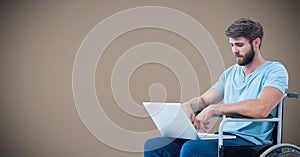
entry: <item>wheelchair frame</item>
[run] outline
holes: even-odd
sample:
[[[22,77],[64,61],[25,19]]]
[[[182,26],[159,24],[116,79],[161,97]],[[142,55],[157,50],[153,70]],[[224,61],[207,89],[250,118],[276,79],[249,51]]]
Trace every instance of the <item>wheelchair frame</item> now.
[[[224,157],[222,156],[221,155],[221,149],[223,146],[223,129],[225,124],[231,122],[273,122],[277,123],[277,130],[273,130],[273,131],[277,131],[277,135],[276,144],[265,151],[266,152],[268,151],[269,153],[273,150],[275,150],[279,148],[280,146],[287,146],[287,144],[283,145],[281,143],[282,137],[282,128],[283,110],[283,106],[284,100],[286,97],[289,98],[298,98],[298,93],[294,92],[286,92],[282,98],[280,102],[277,107],[278,109],[277,117],[257,118],[258,119],[250,118],[246,118],[242,116],[239,116],[239,118],[226,117],[228,116],[224,115],[223,114],[223,119],[220,124],[219,126],[219,130],[218,149],[218,157]],[[292,150],[298,150],[293,152],[293,153],[297,152],[299,157],[300,155],[299,147],[292,147],[296,145],[289,144],[291,145],[288,146],[294,149]],[[261,154],[265,156],[260,156],[262,157],[266,157],[268,153],[263,153]]]

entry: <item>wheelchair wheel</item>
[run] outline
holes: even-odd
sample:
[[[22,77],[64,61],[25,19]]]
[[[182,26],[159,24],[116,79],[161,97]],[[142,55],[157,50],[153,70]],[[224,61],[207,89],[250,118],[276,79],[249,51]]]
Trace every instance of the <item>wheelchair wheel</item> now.
[[[279,145],[275,145],[269,148],[260,155],[260,157],[300,157],[300,148],[298,146],[291,144],[277,144]]]

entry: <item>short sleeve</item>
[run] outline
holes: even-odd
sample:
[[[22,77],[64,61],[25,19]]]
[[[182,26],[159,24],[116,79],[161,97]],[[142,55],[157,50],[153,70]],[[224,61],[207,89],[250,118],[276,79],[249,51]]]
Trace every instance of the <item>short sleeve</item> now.
[[[288,75],[287,71],[284,66],[280,63],[278,62],[274,62],[272,66],[270,66],[270,68],[267,72],[267,74],[264,82],[263,87],[269,86],[274,87],[278,89],[283,93],[285,92],[288,87]]]

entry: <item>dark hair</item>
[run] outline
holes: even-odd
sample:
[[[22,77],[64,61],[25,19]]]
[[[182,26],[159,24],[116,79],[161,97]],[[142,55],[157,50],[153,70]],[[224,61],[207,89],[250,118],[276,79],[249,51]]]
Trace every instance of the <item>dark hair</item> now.
[[[250,43],[257,38],[260,38],[262,43],[262,39],[264,34],[262,25],[258,22],[253,21],[249,19],[244,18],[240,18],[230,25],[226,31],[225,30],[225,35],[228,37],[232,38],[243,37],[249,40]],[[259,49],[261,45],[260,43],[259,47]]]

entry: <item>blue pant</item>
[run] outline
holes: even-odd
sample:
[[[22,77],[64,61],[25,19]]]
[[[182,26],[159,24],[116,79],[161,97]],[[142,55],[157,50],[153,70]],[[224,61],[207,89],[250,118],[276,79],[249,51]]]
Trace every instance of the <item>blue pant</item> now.
[[[144,157],[217,157],[218,147],[218,140],[195,140],[177,139],[165,137],[155,137],[157,138],[148,139],[144,144]],[[238,137],[235,139],[228,140],[224,140],[224,145],[254,145],[253,143]]]

